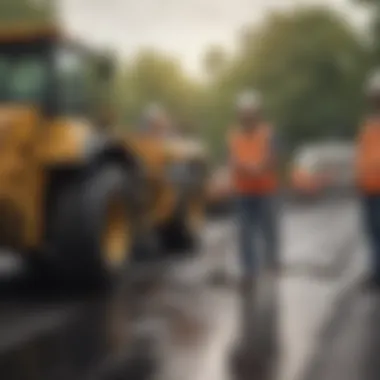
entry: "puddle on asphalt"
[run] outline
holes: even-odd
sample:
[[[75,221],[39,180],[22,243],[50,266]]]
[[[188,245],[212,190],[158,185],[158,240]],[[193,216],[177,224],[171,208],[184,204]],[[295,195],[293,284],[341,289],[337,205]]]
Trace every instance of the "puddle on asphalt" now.
[[[6,346],[0,356],[0,378],[20,380],[73,380],[77,379],[112,380],[121,379],[188,380],[217,380],[230,379],[228,358],[240,337],[249,334],[248,326],[257,317],[243,321],[240,313],[253,314],[253,304],[241,296],[235,284],[216,287],[204,282],[186,281],[179,276],[150,275],[145,281],[129,282],[112,293],[100,296],[55,294],[53,289],[38,290],[34,293],[31,287],[24,283],[0,285],[0,293],[5,292],[9,297],[0,301],[0,339],[7,333],[23,331],[20,340]],[[264,328],[258,325],[256,332]]]

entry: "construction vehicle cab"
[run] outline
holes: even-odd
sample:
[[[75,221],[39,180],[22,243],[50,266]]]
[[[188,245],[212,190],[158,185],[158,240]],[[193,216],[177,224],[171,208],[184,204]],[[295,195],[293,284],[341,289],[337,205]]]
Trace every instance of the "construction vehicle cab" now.
[[[0,246],[17,250],[35,268],[53,268],[66,279],[104,280],[112,276],[123,267],[130,245],[130,211],[128,196],[128,173],[135,163],[124,147],[105,130],[105,118],[95,112],[100,106],[104,89],[111,78],[110,66],[104,58],[62,37],[56,30],[30,28],[8,29],[0,32]]]

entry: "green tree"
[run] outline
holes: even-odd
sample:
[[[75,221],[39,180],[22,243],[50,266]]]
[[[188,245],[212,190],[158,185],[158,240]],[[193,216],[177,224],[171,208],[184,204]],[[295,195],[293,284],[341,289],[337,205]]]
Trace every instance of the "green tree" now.
[[[178,61],[159,52],[152,50],[146,50],[140,52],[131,62],[122,69],[120,76],[118,95],[122,100],[124,111],[124,120],[128,123],[132,123],[137,120],[143,108],[150,102],[159,102],[169,109],[180,124],[195,124],[197,119],[196,115],[201,94],[200,88],[197,83],[186,75],[182,67]]]
[[[354,31],[343,17],[330,10],[319,8],[299,8],[291,12],[273,14],[258,28],[244,37],[244,47],[224,78],[224,87],[233,91],[252,86],[262,91],[267,107],[268,113],[283,130],[284,134],[294,141],[335,135],[350,135],[356,126],[360,110],[361,87],[367,59],[366,53]]]
[[[371,53],[371,59],[372,57],[371,64],[374,66],[380,66],[380,0],[352,0],[356,3],[362,5],[366,7],[370,10],[370,15],[371,13],[369,28],[370,33],[369,34],[369,38]]]
[[[227,63],[227,55],[223,48],[217,45],[215,45],[208,48],[205,53],[203,59],[203,68],[209,80],[213,81],[217,79],[224,69]]]
[[[3,25],[17,23],[40,23],[51,22],[56,19],[56,14],[57,0],[2,0],[0,3],[0,23]]]

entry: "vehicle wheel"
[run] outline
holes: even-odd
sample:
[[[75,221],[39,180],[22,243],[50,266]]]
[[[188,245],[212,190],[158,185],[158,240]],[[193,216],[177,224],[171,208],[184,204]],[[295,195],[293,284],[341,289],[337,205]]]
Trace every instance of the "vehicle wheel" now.
[[[116,165],[107,165],[80,179],[76,180],[64,187],[58,197],[52,217],[51,246],[57,267],[57,272],[67,280],[89,284],[104,284],[119,277],[122,273],[131,250],[132,236],[132,225],[130,209],[128,202],[128,188],[127,177],[123,170]]]
[[[174,219],[163,229],[163,240],[166,248],[170,250],[183,251],[189,251],[196,252],[199,248],[201,231],[204,219],[204,202],[203,197],[196,197],[185,203],[185,204]]]

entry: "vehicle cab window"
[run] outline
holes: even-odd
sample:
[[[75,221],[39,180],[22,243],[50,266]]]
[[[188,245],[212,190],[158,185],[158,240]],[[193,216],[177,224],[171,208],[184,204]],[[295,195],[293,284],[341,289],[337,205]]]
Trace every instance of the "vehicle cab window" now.
[[[12,74],[10,78],[10,89],[13,96],[13,100],[18,101],[33,99],[38,102],[42,102],[44,97],[46,85],[45,64],[39,57],[30,57],[27,59],[15,63],[12,69]]]
[[[48,67],[48,62],[45,55],[35,51],[24,51],[12,46],[6,48],[4,47],[0,48],[0,101],[4,102],[21,103],[28,103],[40,105],[45,101],[47,90],[49,84]]]
[[[59,112],[66,115],[75,116],[81,116],[85,115],[90,105],[90,84],[88,59],[85,54],[81,54],[75,50],[63,47],[56,51],[54,56],[57,82],[57,100]]]

